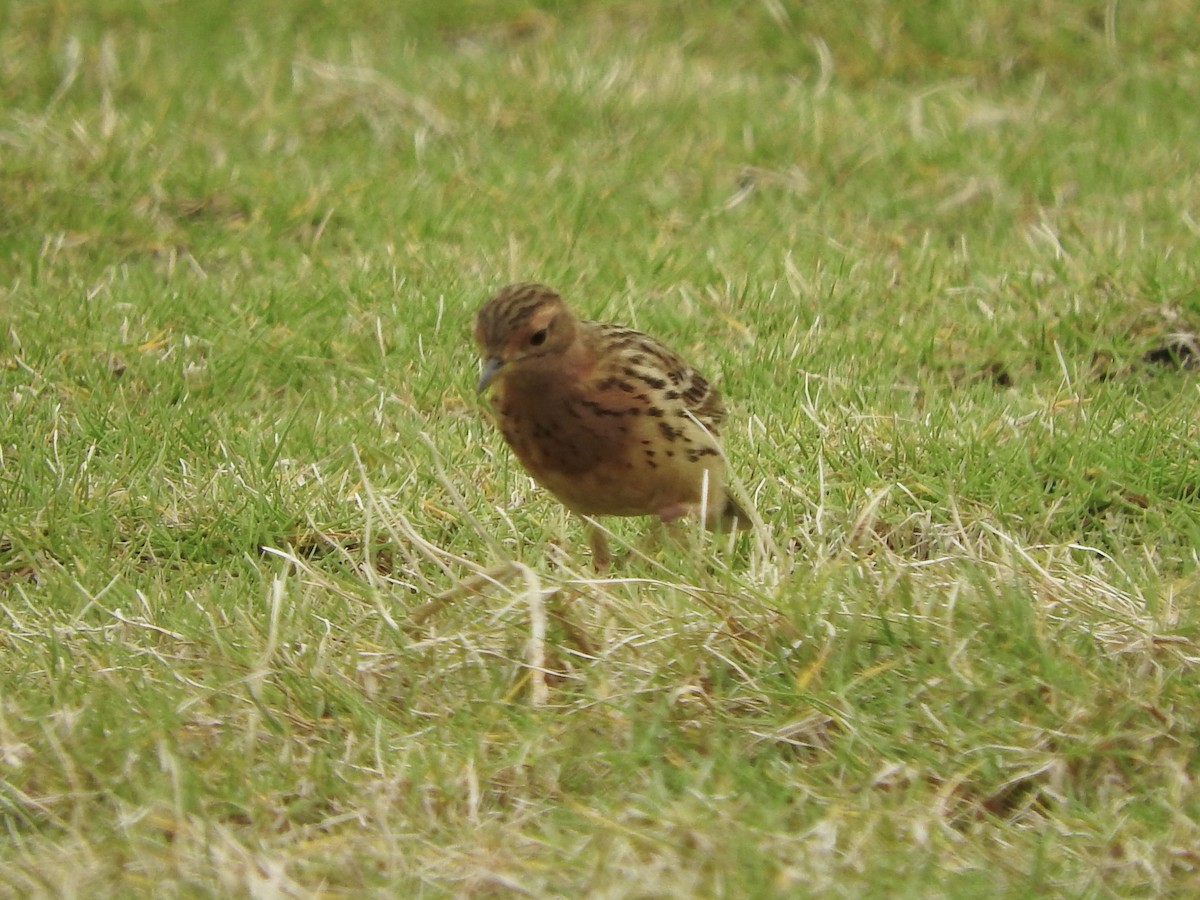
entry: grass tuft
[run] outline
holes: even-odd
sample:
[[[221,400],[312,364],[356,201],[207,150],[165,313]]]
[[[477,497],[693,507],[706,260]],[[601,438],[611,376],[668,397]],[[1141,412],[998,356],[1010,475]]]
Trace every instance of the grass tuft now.
[[[20,2],[0,9],[0,824],[0,891],[19,896],[490,894],[651,896],[1187,895],[1200,885],[1197,761],[1200,647],[1197,224],[1196,11],[1184,0],[1140,4],[717,4],[562,3],[153,5],[113,0],[84,9]],[[639,521],[605,520],[620,558],[606,577],[591,571],[582,530],[514,461],[476,398],[469,319],[492,289],[518,278],[552,282],[582,314],[659,334],[717,382],[731,409],[725,449],[761,521],[746,533],[670,535]]]

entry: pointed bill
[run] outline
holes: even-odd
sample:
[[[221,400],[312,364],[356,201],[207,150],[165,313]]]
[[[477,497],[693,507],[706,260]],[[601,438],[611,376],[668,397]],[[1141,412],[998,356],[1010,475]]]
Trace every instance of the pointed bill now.
[[[503,361],[496,357],[491,357],[484,361],[479,381],[477,385],[477,393],[482,393],[494,379],[503,365]]]

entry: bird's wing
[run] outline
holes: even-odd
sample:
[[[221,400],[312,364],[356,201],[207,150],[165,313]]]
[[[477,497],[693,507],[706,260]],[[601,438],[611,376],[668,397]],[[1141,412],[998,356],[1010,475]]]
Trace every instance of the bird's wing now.
[[[715,435],[726,414],[726,409],[718,391],[697,371],[659,341],[641,332],[623,326],[586,322],[580,324],[596,360],[592,372],[593,383],[602,390],[616,387],[622,390],[631,388],[673,411],[690,413]]]

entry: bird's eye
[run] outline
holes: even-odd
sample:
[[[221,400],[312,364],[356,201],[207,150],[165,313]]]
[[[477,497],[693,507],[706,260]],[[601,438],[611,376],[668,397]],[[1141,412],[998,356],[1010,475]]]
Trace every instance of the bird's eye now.
[[[542,329],[532,334],[529,340],[530,345],[535,346],[539,346],[543,344],[547,337],[547,329]]]

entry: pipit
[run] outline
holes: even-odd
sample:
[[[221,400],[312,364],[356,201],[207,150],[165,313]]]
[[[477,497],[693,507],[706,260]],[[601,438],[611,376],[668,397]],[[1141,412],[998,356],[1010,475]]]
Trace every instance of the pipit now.
[[[522,283],[506,286],[484,303],[475,320],[475,336],[484,357],[477,392],[493,387],[493,410],[503,436],[527,471],[570,510],[584,516],[658,516],[664,523],[695,512],[712,529],[750,524],[747,514],[725,491],[725,464],[717,430],[726,413],[719,395],[707,380],[660,342],[631,328],[576,319],[555,290],[540,284]],[[590,540],[595,568],[605,570],[611,560],[605,532],[591,525]]]

